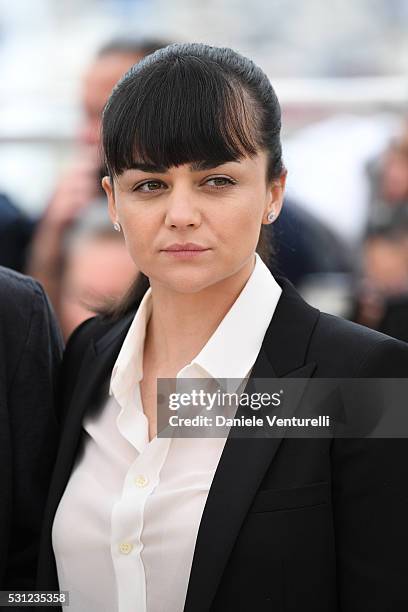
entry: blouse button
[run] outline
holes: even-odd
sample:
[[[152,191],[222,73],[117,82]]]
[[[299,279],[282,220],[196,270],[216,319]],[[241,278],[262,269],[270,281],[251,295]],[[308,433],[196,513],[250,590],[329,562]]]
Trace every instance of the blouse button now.
[[[127,555],[131,552],[133,548],[132,544],[127,542],[124,542],[119,545],[119,550],[122,554]]]
[[[135,478],[135,483],[137,487],[144,487],[148,484],[148,480],[145,476],[141,475],[140,475]]]

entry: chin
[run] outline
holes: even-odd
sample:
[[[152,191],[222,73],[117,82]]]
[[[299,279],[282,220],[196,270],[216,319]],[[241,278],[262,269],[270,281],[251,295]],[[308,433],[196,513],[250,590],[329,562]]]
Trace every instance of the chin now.
[[[214,278],[213,275],[194,272],[189,273],[185,272],[184,273],[174,274],[169,274],[159,282],[168,289],[178,293],[189,294],[194,294],[204,290],[211,286],[216,284],[220,280],[218,277]]]

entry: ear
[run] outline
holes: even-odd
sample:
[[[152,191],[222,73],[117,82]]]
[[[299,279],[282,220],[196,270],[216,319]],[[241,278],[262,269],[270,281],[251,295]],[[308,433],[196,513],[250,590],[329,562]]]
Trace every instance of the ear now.
[[[116,205],[113,184],[112,179],[108,176],[104,176],[101,183],[106,194],[108,202],[108,211],[112,223],[118,222]]]
[[[273,179],[268,186],[268,193],[263,220],[263,224],[269,224],[275,221],[280,214],[283,204],[286,181],[287,175],[287,171],[285,170],[277,179]],[[273,220],[268,219],[269,214],[273,212]]]

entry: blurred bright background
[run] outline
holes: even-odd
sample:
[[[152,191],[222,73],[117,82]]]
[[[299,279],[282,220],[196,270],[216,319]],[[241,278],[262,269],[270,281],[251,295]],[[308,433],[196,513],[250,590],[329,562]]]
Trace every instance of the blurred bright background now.
[[[364,241],[366,237],[370,210],[377,198],[372,186],[381,175],[382,161],[392,143],[397,142],[403,157],[390,170],[390,181],[408,178],[408,164],[405,158],[405,121],[408,105],[408,2],[404,0],[254,0],[105,0],[19,0],[15,2],[0,0],[0,190],[31,217],[39,217],[46,209],[61,173],[75,154],[77,134],[82,120],[81,97],[81,79],[100,46],[114,37],[126,35],[157,38],[172,42],[193,41],[231,47],[254,59],[268,74],[281,102],[283,113],[284,158],[288,169],[288,195],[303,209],[311,213],[341,240],[356,262],[356,271],[365,265]],[[369,266],[383,258],[369,251]],[[342,308],[329,303],[329,309],[343,315]],[[398,284],[400,294],[406,291],[405,280]],[[317,303],[316,284],[310,283]],[[402,200],[408,204],[408,189]],[[408,280],[408,258],[407,254],[406,275]]]

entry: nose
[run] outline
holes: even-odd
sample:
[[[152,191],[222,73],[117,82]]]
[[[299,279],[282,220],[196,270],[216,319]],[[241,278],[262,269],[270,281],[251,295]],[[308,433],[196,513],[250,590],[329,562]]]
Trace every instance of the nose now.
[[[201,215],[197,204],[196,199],[188,186],[173,188],[172,193],[168,196],[165,221],[166,228],[182,230],[185,229],[193,229],[201,224]]]

